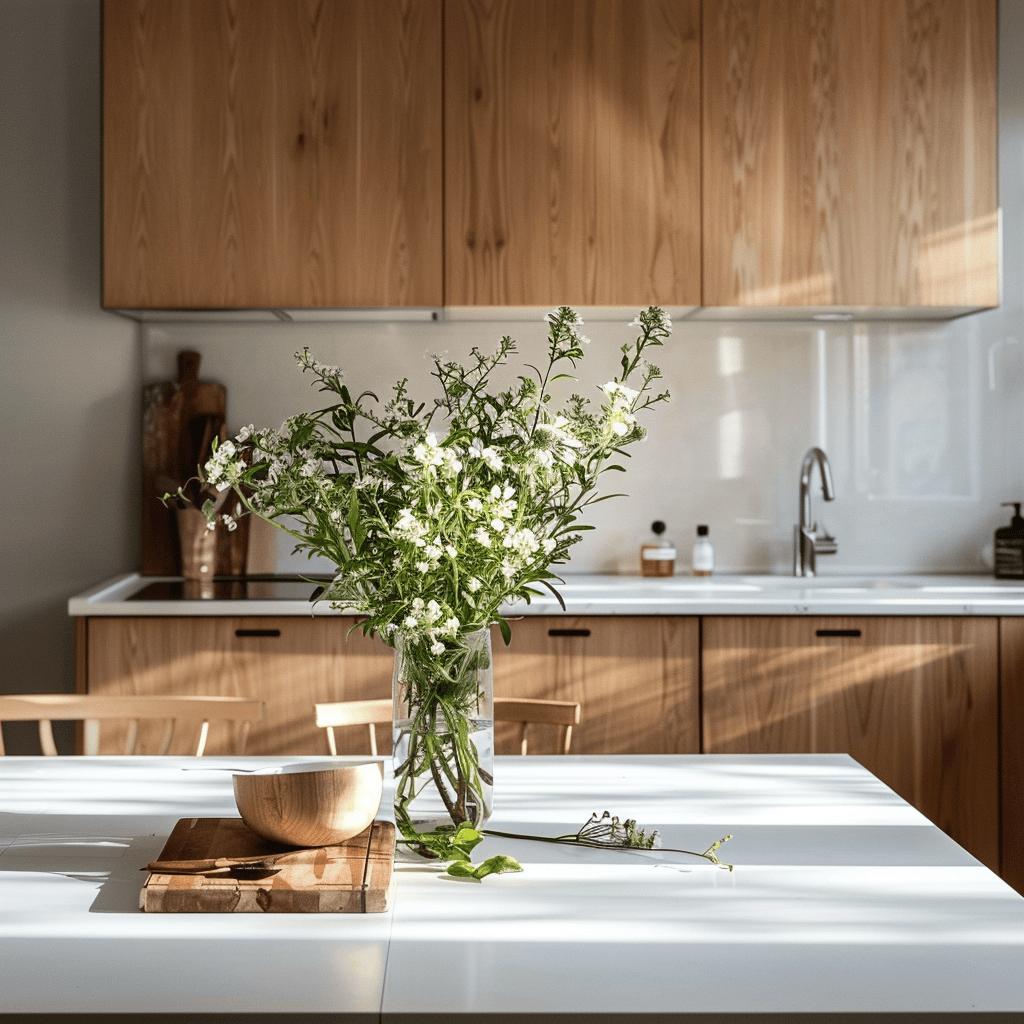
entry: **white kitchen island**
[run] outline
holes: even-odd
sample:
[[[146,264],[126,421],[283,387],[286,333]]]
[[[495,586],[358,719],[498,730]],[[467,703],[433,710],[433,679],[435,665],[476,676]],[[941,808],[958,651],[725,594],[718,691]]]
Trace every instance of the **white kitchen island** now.
[[[498,758],[493,828],[549,835],[574,832],[592,812],[608,810],[660,830],[665,845],[701,850],[730,832],[735,837],[718,851],[734,872],[679,854],[578,849],[493,837],[477,848],[481,858],[502,851],[520,858],[526,871],[474,883],[454,880],[416,864],[400,864],[394,910],[385,915],[146,915],[138,911],[141,866],[156,855],[178,817],[234,815],[230,771],[297,758],[0,758],[0,1021],[26,1020],[21,1014],[52,1014],[57,1021],[94,1013],[127,1024],[160,1013],[162,1021],[472,1020],[545,1022],[579,1020],[772,1021],[940,1021],[953,1014],[978,1024],[1024,1018],[1024,899],[845,755],[697,756]]]

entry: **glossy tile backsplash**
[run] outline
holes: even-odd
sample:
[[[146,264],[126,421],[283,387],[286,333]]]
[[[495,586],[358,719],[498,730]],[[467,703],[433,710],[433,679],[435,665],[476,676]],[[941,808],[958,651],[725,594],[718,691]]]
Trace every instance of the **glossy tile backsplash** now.
[[[814,475],[813,514],[838,540],[838,554],[820,558],[819,572],[985,572],[991,557],[991,535],[1004,517],[998,503],[1024,497],[1024,472],[1018,442],[1024,400],[1024,348],[1001,328],[1009,310],[1002,309],[945,323],[810,324],[677,322],[671,341],[654,355],[674,398],[648,416],[649,439],[634,448],[625,473],[605,476],[605,489],[629,495],[596,505],[587,520],[598,528],[576,547],[570,572],[637,571],[639,545],[647,538],[651,521],[662,518],[681,552],[677,573],[689,572],[688,556],[697,523],[709,523],[719,572],[790,572],[800,466],[805,450],[816,444],[828,452],[837,498],[826,504]],[[228,384],[230,428],[249,423],[274,426],[298,410],[317,408],[319,396],[295,364],[293,352],[306,345],[322,360],[345,367],[349,387],[385,396],[396,379],[408,376],[414,395],[433,396],[428,352],[446,351],[452,358],[463,358],[473,344],[488,349],[507,333],[516,339],[523,363],[543,359],[546,337],[542,321],[229,326],[185,324],[146,327],[147,378],[172,377],[177,350],[192,347],[203,353],[201,376]],[[619,346],[636,332],[621,322],[588,322],[583,330],[592,339],[575,390],[598,397],[597,387],[615,374]],[[308,562],[290,557],[290,540],[281,534],[278,568],[304,568]]]

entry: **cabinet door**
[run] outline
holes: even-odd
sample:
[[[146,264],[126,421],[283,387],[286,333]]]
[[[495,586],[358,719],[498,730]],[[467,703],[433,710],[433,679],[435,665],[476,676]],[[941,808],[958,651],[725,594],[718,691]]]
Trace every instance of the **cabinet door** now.
[[[512,623],[512,643],[507,649],[494,630],[494,695],[575,701],[581,704],[581,723],[573,729],[572,754],[667,753],[698,753],[699,745],[698,676],[699,619],[689,617],[551,617],[526,617]],[[556,753],[556,732],[533,727],[529,737],[530,753]],[[499,752],[514,752],[514,725],[496,727],[496,745]]]
[[[445,232],[446,302],[450,305],[697,305],[700,301],[700,105],[699,0],[445,0]]]
[[[436,306],[442,304],[442,143],[441,0],[350,0],[344,3],[315,3],[302,0],[104,0],[104,305],[108,307],[275,307]]]
[[[328,754],[325,732],[315,727],[314,703],[391,696],[393,653],[380,642],[348,631],[355,620],[345,617],[293,617],[225,618],[224,617],[140,618],[93,617],[87,621],[87,692],[123,695],[190,695],[241,696],[265,701],[265,719],[253,725],[245,751],[252,754]],[[369,745],[365,729],[340,732],[342,753],[368,754]],[[101,753],[123,753],[123,731],[104,729]],[[231,752],[211,726],[209,753]],[[160,726],[148,737],[140,726],[140,743],[159,740]]]
[[[703,146],[704,306],[746,307],[838,305],[983,307],[998,305],[998,213],[996,143],[996,2],[989,0],[703,0]]]
[[[847,752],[987,865],[998,871],[998,620],[986,618],[892,617],[834,618],[710,617],[703,620],[702,701],[704,751],[711,753]]]
[[[1019,892],[1024,893],[1024,759],[1021,754],[1024,743],[1024,617],[1000,619],[1001,732],[1002,877]]]

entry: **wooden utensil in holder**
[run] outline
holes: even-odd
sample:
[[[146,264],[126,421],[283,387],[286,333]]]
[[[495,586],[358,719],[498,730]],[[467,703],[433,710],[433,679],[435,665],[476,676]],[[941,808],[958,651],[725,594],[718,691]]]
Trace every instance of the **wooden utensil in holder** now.
[[[213,439],[225,439],[226,386],[198,380],[200,353],[185,350],[178,354],[179,380],[145,386],[143,397],[142,573],[146,575],[183,575],[189,579],[211,579],[215,575],[240,575],[246,572],[249,535],[249,518],[243,517],[232,532],[221,526],[210,532],[199,509],[179,509],[164,507],[159,496],[186,484],[209,457]]]

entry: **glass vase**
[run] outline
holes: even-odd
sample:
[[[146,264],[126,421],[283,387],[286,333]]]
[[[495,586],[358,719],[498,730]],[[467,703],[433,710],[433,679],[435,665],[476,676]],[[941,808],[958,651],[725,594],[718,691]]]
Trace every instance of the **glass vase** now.
[[[420,834],[455,828],[464,823],[480,827],[491,813],[493,780],[493,681],[490,631],[485,629],[438,641],[400,638],[396,647],[393,679],[395,812],[396,825],[402,837],[413,840]]]

